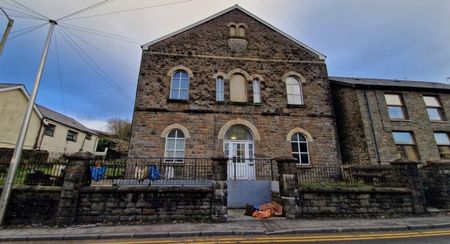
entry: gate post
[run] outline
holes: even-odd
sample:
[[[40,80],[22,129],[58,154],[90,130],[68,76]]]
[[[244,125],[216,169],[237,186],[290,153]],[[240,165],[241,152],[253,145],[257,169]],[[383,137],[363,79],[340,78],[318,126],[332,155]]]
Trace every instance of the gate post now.
[[[212,200],[211,215],[211,219],[218,222],[226,222],[227,220],[227,164],[228,158],[222,155],[218,156],[211,157],[212,163],[213,178],[212,191]]]
[[[397,160],[390,163],[395,169],[398,176],[398,180],[400,180],[403,185],[411,190],[412,197],[413,211],[416,214],[422,214],[426,212],[426,204],[425,195],[418,166],[419,162],[404,160]]]
[[[75,221],[78,198],[78,193],[79,187],[83,185],[84,181],[88,176],[89,159],[90,161],[94,158],[92,153],[86,152],[78,152],[67,156],[69,163],[65,171],[65,175],[59,203],[57,213],[57,225],[61,225],[66,226],[74,223]]]
[[[280,195],[282,200],[283,208],[286,218],[291,219],[295,219],[297,214],[299,210],[296,199],[298,190],[298,178],[296,165],[298,161],[292,157],[279,157],[274,159],[277,163],[279,178]]]

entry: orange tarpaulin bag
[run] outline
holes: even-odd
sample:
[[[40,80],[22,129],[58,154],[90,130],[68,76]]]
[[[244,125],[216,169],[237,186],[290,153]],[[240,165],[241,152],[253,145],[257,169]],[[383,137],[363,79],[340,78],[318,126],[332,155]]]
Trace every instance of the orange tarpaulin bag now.
[[[260,219],[264,218],[268,218],[272,216],[272,211],[269,209],[265,210],[257,210],[251,215],[255,218]]]
[[[268,209],[272,211],[275,216],[282,216],[283,212],[283,210],[282,206],[277,203],[273,201],[270,203],[268,203],[260,205],[259,209],[262,210],[266,210]]]

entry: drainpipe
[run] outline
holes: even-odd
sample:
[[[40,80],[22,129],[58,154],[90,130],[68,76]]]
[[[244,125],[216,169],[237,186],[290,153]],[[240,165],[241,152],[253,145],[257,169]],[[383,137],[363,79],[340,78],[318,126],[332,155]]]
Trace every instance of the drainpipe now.
[[[378,164],[381,164],[377,141],[374,128],[371,109],[369,105],[368,95],[368,91],[369,87],[366,87],[365,91],[364,89],[364,96],[366,104],[368,111],[369,118],[371,130],[372,136],[373,137],[376,154],[376,159]]]
[[[44,119],[42,119],[40,125],[35,141],[33,148],[34,150],[39,149],[39,142],[41,138],[41,132],[43,136],[42,130],[44,126]]]

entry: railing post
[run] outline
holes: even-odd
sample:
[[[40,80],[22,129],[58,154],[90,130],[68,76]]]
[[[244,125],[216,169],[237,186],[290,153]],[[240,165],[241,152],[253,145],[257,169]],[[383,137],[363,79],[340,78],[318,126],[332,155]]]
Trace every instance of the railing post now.
[[[299,207],[297,203],[298,191],[298,180],[297,169],[296,165],[298,161],[292,157],[279,157],[274,159],[277,163],[279,178],[279,182],[280,194],[286,218],[291,219],[295,219],[299,211]]]
[[[402,160],[397,160],[391,163],[395,170],[398,175],[397,180],[400,180],[403,185],[411,190],[413,207],[413,212],[416,214],[422,214],[426,212],[426,205],[425,196],[418,166],[418,162],[414,161]]]
[[[88,177],[89,169],[89,161],[94,158],[92,153],[86,152],[78,152],[67,156],[69,162],[65,172],[64,180],[57,212],[57,225],[61,225],[66,226],[74,223],[75,221],[77,204],[78,200],[78,193],[79,187],[83,185]]]
[[[213,194],[212,199],[211,216],[212,220],[220,222],[224,222],[227,221],[227,163],[228,159],[222,155],[218,156],[211,157],[212,162],[213,180],[212,188]]]

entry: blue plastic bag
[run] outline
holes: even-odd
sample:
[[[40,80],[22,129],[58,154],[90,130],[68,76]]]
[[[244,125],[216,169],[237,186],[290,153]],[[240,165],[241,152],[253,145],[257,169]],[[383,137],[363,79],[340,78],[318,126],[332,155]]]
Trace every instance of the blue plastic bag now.
[[[148,176],[151,182],[152,181],[159,180],[160,178],[160,174],[158,169],[157,169],[156,165],[150,165],[148,171],[149,176],[148,174]]]
[[[106,170],[106,166],[96,167],[98,166],[92,166],[90,167],[91,171],[91,179],[95,181],[98,181],[104,178],[105,176]]]

